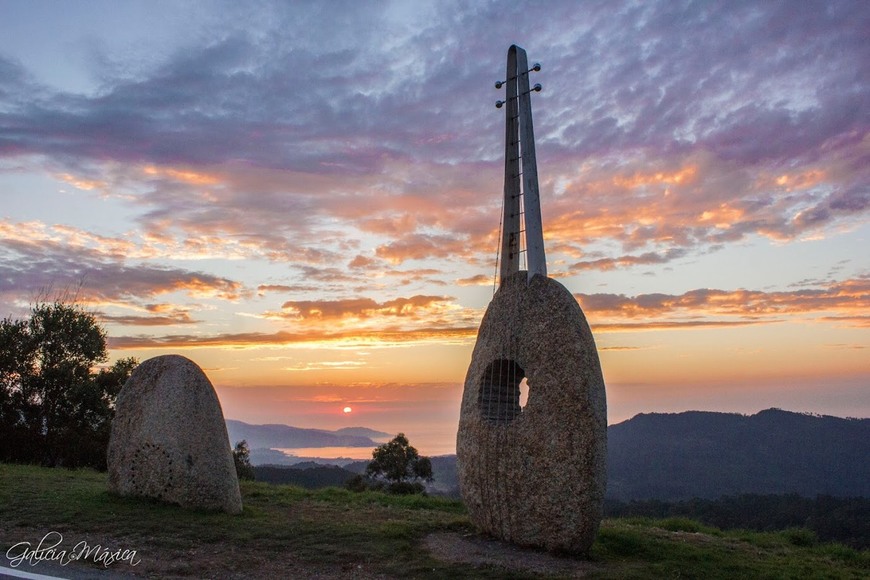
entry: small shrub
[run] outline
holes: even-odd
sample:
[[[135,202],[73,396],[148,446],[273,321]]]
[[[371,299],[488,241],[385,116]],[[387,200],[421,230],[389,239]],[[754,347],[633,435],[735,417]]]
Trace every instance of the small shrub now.
[[[702,533],[709,533],[714,530],[694,520],[678,517],[661,520],[658,525],[663,529],[670,531],[677,532]]]
[[[393,494],[402,495],[406,495],[419,494],[426,495],[424,485],[419,482],[413,482],[401,481],[391,483],[386,487],[386,491]]]
[[[255,480],[255,472],[250,462],[250,451],[246,440],[242,440],[236,443],[235,447],[232,451],[233,458],[238,480]]]
[[[353,492],[361,493],[367,491],[369,487],[367,479],[361,474],[357,474],[348,480],[345,484],[345,488]]]
[[[646,557],[652,555],[648,543],[648,534],[639,529],[628,526],[621,526],[617,528],[604,528],[600,529],[595,546],[595,551],[599,557],[612,558],[623,558]]]
[[[857,563],[861,560],[862,552],[841,544],[835,543],[826,543],[818,547],[819,552],[825,554],[832,559],[841,561],[847,563]],[[870,564],[870,554],[863,552],[868,557],[868,564]]]
[[[791,545],[806,547],[815,545],[818,539],[816,534],[811,530],[804,528],[790,528],[782,532]]]

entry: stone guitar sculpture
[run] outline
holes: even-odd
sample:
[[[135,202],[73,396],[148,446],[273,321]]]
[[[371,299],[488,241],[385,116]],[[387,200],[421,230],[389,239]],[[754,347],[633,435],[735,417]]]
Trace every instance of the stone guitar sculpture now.
[[[594,339],[581,308],[566,287],[547,277],[535,155],[530,93],[541,89],[539,84],[529,89],[529,72],[540,70],[538,63],[530,70],[524,49],[511,45],[507,60],[507,80],[496,83],[496,89],[507,84],[506,99],[496,104],[506,109],[506,133],[504,205],[498,288],[484,316],[465,381],[457,442],[460,489],[472,520],[479,529],[509,542],[586,555],[600,526],[606,481],[606,407],[605,388]],[[521,383],[528,385],[528,403],[520,406]],[[520,270],[522,254],[526,253],[527,270]]]

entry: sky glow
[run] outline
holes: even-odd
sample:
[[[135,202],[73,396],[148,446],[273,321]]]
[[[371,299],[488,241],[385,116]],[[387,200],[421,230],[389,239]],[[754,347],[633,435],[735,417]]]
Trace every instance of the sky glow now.
[[[39,295],[73,289],[108,329],[112,357],[185,354],[203,367],[218,390],[227,418],[328,429],[359,424],[424,440],[443,453],[455,436],[461,390],[481,316],[492,295],[502,190],[504,113],[494,107],[508,45],[518,43],[542,66],[533,105],[548,270],[577,297],[595,334],[605,375],[611,424],[643,412],[695,409],[752,412],[769,407],[847,416],[870,416],[870,4],[863,2],[195,2],[92,2],[77,4],[0,0],[0,316],[22,317]]]

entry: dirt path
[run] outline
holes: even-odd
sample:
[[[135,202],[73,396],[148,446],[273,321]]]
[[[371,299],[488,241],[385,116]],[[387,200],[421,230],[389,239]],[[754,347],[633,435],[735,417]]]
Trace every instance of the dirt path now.
[[[600,568],[595,563],[567,556],[560,556],[528,548],[524,548],[475,534],[467,535],[451,532],[431,534],[425,538],[424,545],[433,557],[447,562],[469,564],[475,567],[493,566],[516,572],[528,572],[536,576],[554,576],[572,578],[583,578]]]

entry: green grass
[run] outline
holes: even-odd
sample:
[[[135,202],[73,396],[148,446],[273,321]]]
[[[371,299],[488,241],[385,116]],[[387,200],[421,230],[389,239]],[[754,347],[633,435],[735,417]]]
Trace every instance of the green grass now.
[[[476,538],[461,501],[419,496],[391,496],[375,492],[355,493],[335,488],[314,491],[255,482],[242,482],[244,509],[241,516],[186,510],[152,501],[117,497],[107,493],[105,474],[0,464],[0,565],[9,565],[3,555],[12,545],[23,541],[38,542],[48,531],[59,531],[69,547],[82,540],[107,547],[135,549],[142,563],[134,568],[123,562],[113,566],[117,571],[159,577],[336,577],[469,578],[529,578],[542,576],[519,569],[453,564],[435,558],[422,547],[423,538],[434,532],[454,532]],[[684,518],[660,519],[605,519],[588,561],[567,559],[568,564],[592,578],[865,578],[870,577],[870,555],[835,544],[822,544],[806,529],[793,529],[778,533],[724,532]]]

